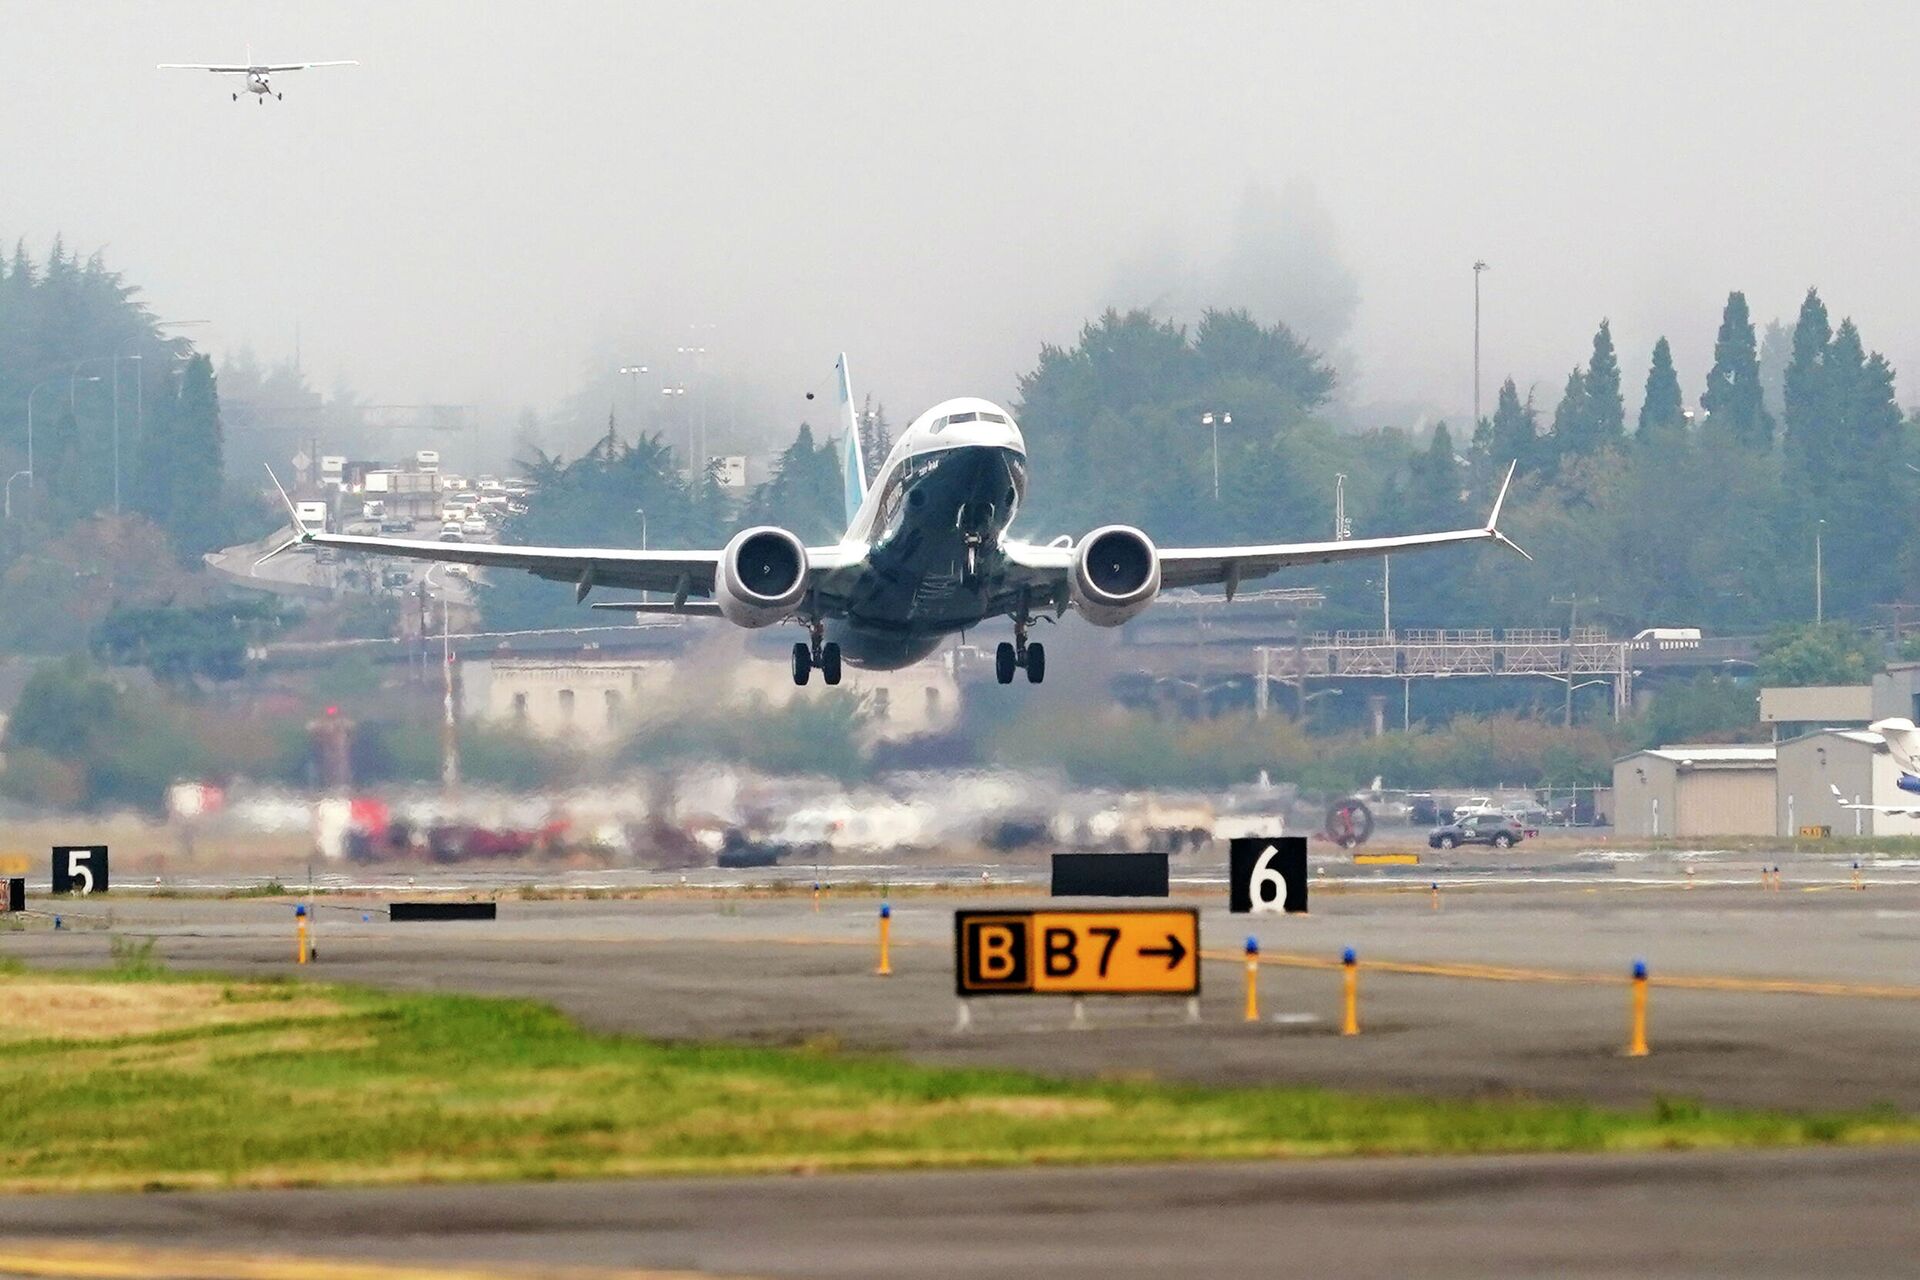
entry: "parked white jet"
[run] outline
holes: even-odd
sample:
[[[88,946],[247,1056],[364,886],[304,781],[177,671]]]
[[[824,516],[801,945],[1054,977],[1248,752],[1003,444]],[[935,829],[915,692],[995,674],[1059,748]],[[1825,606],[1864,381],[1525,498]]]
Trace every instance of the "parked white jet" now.
[[[359,65],[355,60],[315,61],[285,64],[252,64],[250,46],[247,52],[249,62],[245,64],[159,64],[158,69],[179,69],[202,70],[220,74],[234,74],[247,76],[244,92],[255,95],[256,101],[263,104],[268,95],[280,100],[284,95],[271,88],[269,77],[273,74],[321,67]],[[237,102],[241,92],[235,91],[230,96]]]
[[[1483,542],[1499,543],[1525,555],[1496,525],[1514,472],[1508,472],[1485,526],[1397,537],[1201,548],[1159,548],[1143,530],[1123,525],[1098,527],[1076,544],[1064,537],[1040,546],[1007,535],[1028,486],[1024,439],[1009,413],[986,399],[958,398],[938,404],[918,417],[897,440],[870,490],[866,484],[845,355],[839,361],[838,395],[844,426],[842,456],[848,528],[837,544],[810,548],[788,530],[767,526],[741,530],[722,549],[689,551],[535,547],[386,539],[309,531],[292,510],[292,538],[271,554],[302,544],[525,571],[550,580],[573,582],[580,601],[596,586],[669,593],[672,601],[599,603],[594,608],[715,616],[750,629],[790,620],[806,627],[810,639],[793,645],[793,680],[803,686],[816,668],[829,686],[840,683],[843,661],[883,670],[906,666],[932,653],[945,637],[1003,615],[1012,621],[1013,638],[996,649],[996,678],[1010,684],[1019,669],[1036,685],[1045,676],[1045,647],[1028,636],[1035,620],[1073,608],[1095,626],[1116,627],[1146,609],[1165,588],[1218,584],[1232,597],[1241,584],[1289,567]]]
[[[1830,789],[1842,809],[1863,811],[1920,818],[1920,729],[1912,720],[1902,717],[1879,720],[1870,724],[1867,731],[1881,736],[1900,774],[1895,784],[1899,790],[1917,795],[1915,801],[1907,805],[1879,805],[1847,801],[1835,784],[1830,783]]]

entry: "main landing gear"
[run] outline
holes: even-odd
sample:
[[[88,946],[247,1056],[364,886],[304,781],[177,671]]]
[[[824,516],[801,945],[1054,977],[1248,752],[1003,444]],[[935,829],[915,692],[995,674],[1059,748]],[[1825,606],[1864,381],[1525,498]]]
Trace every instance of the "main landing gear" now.
[[[1015,641],[999,643],[996,652],[995,670],[997,682],[1004,685],[1013,683],[1016,669],[1024,668],[1029,683],[1037,685],[1043,681],[1045,673],[1045,646],[1039,642],[1029,642],[1027,636],[1028,622],[1015,620]]]
[[[840,644],[822,641],[824,628],[818,623],[809,624],[810,641],[794,643],[792,655],[792,672],[795,685],[806,686],[812,671],[817,668],[821,672],[824,683],[830,686],[841,684],[842,670],[841,648]]]

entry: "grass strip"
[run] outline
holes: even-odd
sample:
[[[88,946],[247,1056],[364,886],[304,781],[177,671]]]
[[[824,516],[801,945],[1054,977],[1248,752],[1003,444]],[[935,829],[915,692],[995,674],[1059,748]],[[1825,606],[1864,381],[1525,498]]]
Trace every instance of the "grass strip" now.
[[[42,1017],[28,1037],[0,1038],[0,1191],[31,1191],[288,1186],[1340,1155],[1685,1149],[1920,1140],[1920,1123],[1892,1109],[1817,1115],[1711,1109],[1669,1101],[1638,1111],[1532,1100],[1468,1100],[1343,1094],[1314,1088],[1217,1089],[1142,1081],[1065,1082],[1011,1071],[933,1068],[822,1045],[791,1049],[661,1043],[584,1031],[547,1006],[516,1000],[391,993],[320,984],[229,983],[132,971],[116,975],[0,974],[0,1011],[19,998],[49,999],[48,990],[89,1015],[71,1028]],[[146,1009],[136,1034],[113,1035],[100,1019],[122,1004],[97,989],[127,981],[164,986],[171,1022]]]

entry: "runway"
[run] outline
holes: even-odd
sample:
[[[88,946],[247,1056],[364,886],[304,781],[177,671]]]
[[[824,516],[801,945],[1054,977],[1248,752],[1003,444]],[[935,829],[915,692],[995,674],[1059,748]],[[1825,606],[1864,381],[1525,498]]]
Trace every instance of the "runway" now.
[[[103,1248],[132,1243],[169,1250],[247,1252],[297,1262],[354,1260],[406,1265],[405,1275],[556,1273],[568,1267],[735,1276],[961,1279],[1017,1271],[1068,1280],[1160,1280],[1172,1270],[1227,1279],[1282,1274],[1368,1276],[1876,1276],[1910,1272],[1920,1241],[1911,1192],[1920,1181],[1920,1149],[1719,1154],[1372,1160],[1226,1165],[383,1189],[0,1199],[0,1276],[95,1273],[5,1268],[5,1258],[33,1259],[37,1242],[88,1239]],[[135,1280],[177,1275],[164,1251],[116,1274]],[[203,1265],[189,1275],[242,1274]],[[251,1274],[296,1274],[290,1265]]]

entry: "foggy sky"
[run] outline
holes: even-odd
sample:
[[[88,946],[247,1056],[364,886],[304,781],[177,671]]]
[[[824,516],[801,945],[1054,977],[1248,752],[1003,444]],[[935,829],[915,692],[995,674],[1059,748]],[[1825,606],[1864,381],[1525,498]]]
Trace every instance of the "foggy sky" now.
[[[163,317],[209,319],[196,342],[282,358],[299,332],[308,376],[323,391],[344,380],[369,399],[553,408],[590,376],[629,359],[662,368],[673,345],[707,344],[713,365],[782,394],[824,385],[839,349],[898,421],[952,393],[1009,398],[1044,341],[1068,342],[1106,304],[1156,303],[1186,318],[1213,300],[1296,321],[1339,352],[1349,401],[1427,405],[1462,422],[1471,399],[1471,261],[1485,257],[1485,407],[1508,372],[1550,404],[1602,315],[1612,318],[1631,414],[1655,337],[1669,334],[1689,401],[1698,397],[1726,290],[1745,288],[1757,322],[1791,318],[1809,283],[1897,364],[1906,402],[1920,373],[1920,260],[1913,250],[1916,7],[1904,4],[1078,4],[340,3],[99,4],[1,0],[0,237],[104,250]],[[157,62],[239,60],[249,40],[258,59],[357,58],[365,65],[279,76],[285,102],[232,104],[226,78],[153,69]]]

